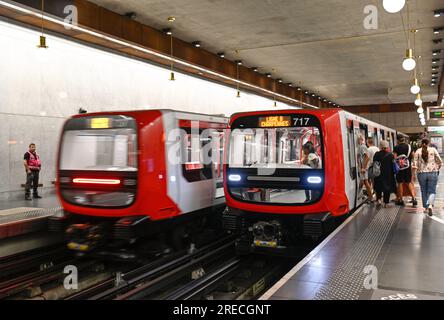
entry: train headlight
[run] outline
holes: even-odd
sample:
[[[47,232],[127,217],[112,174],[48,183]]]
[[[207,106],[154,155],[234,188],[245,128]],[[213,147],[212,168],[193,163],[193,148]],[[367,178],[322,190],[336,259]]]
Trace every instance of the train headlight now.
[[[228,180],[230,181],[237,182],[241,181],[241,176],[236,174],[231,174],[230,176],[229,174]]]
[[[323,183],[322,182],[322,178],[320,178],[322,177],[312,176],[307,178],[308,183],[317,184]]]

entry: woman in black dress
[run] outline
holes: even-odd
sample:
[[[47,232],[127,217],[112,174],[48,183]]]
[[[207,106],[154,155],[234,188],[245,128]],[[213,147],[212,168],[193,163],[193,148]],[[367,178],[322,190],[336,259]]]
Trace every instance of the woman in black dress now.
[[[382,194],[383,196],[384,204],[384,208],[387,208],[390,201],[390,197],[391,193],[396,193],[396,183],[394,170],[393,166],[394,162],[394,157],[392,153],[388,151],[389,147],[389,143],[383,139],[380,143],[380,147],[381,151],[377,152],[374,156],[373,163],[378,162],[381,164],[381,174],[375,178],[375,188],[377,199],[377,205],[380,206],[381,202]]]

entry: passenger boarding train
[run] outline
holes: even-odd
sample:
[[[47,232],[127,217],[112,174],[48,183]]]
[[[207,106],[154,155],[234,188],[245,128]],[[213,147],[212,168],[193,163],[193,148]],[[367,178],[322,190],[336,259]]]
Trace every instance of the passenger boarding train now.
[[[277,251],[286,249],[300,242],[301,236],[320,237],[328,232],[334,223],[354,210],[364,202],[363,190],[359,175],[358,148],[358,136],[373,137],[376,147],[381,139],[388,140],[392,150],[397,132],[391,129],[340,109],[324,109],[320,110],[287,110],[238,113],[230,118],[230,137],[226,143],[226,163],[224,167],[224,183],[226,200],[228,209],[224,213],[224,228],[243,235],[242,241],[237,242],[241,252],[260,249]],[[303,147],[308,141],[312,146],[311,151],[304,155]],[[307,164],[306,157],[317,160],[315,166]]]
[[[111,112],[77,115],[68,120],[64,125],[59,147],[57,178],[57,192],[65,213],[62,217],[54,217],[49,225],[52,230],[66,229],[70,248],[79,251],[89,251],[111,240],[133,241],[139,238],[166,232],[173,239],[179,239],[186,234],[186,228],[194,228],[222,212],[225,206],[223,183],[223,148],[228,119],[224,117],[165,110],[149,110],[147,111]],[[202,150],[208,150],[211,157],[203,161]]]

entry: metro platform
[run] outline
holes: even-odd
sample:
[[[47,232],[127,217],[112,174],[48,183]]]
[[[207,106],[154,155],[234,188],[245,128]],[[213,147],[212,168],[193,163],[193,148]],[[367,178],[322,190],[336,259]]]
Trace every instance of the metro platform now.
[[[444,260],[444,198],[440,198],[444,193],[444,179],[441,173],[439,181],[433,217],[423,214],[420,198],[418,208],[413,208],[410,203],[403,207],[395,206],[392,201],[389,208],[378,209],[372,204],[363,205],[316,248],[262,296],[260,300],[444,300],[444,274],[443,270]],[[420,195],[418,186],[416,186],[417,195]]]
[[[47,229],[47,220],[52,216],[61,213],[62,210],[55,194],[52,195],[48,195],[41,199],[35,199],[31,201],[22,200],[0,201],[0,238],[1,242],[0,251],[0,258],[21,252],[58,243],[63,239],[59,234],[48,234]]]

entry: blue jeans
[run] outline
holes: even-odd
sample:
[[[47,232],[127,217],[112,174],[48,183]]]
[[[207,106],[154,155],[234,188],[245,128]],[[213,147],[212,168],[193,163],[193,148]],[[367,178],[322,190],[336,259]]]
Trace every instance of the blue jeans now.
[[[418,183],[419,181],[421,191],[423,207],[426,208],[430,205],[434,205],[438,180],[438,172],[427,172],[425,173],[418,173]]]

